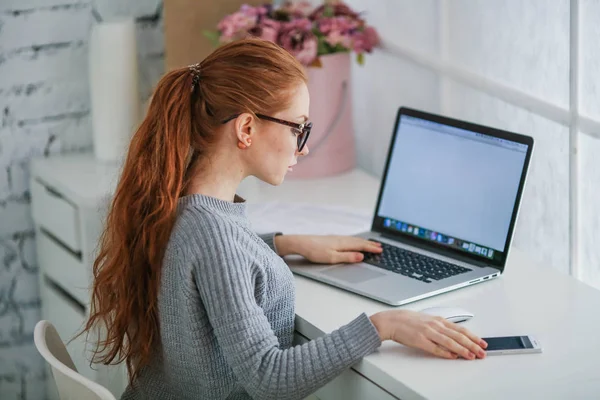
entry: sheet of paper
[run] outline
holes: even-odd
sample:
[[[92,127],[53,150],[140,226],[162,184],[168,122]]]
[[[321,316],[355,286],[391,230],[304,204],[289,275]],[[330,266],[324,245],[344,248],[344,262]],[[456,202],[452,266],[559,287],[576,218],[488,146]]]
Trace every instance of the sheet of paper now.
[[[320,234],[351,235],[370,230],[372,219],[372,210],[337,206],[317,205],[301,203],[268,202],[266,203],[256,203],[248,205],[248,216],[255,231],[259,233],[274,232],[281,232],[285,234]]]

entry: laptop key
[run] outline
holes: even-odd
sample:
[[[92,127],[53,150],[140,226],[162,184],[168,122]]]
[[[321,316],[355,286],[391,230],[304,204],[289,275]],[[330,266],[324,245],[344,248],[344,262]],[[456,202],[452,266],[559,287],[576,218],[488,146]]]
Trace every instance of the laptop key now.
[[[426,283],[430,283],[435,280],[440,280],[470,271],[469,269],[431,258],[426,256],[384,243],[382,243],[383,251],[381,254],[365,253],[364,262],[380,268],[388,270]]]

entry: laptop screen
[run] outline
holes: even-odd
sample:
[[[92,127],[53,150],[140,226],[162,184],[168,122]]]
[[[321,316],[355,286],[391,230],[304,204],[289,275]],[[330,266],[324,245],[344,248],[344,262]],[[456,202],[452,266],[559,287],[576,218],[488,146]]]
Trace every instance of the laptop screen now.
[[[528,144],[510,140],[494,135],[471,130],[409,115],[401,115],[396,130],[389,157],[385,183],[380,194],[377,216],[385,229],[424,240],[489,261],[503,261],[512,229],[513,219],[520,195],[521,188],[529,158]]]

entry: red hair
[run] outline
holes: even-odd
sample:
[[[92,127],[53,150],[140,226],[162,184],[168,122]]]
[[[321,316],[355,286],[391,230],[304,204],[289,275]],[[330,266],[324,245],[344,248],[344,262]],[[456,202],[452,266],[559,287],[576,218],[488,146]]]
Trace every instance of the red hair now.
[[[200,72],[198,82],[194,83],[192,71],[187,67],[174,70],[166,74],[158,83],[145,118],[132,138],[121,176],[111,205],[93,269],[94,280],[90,315],[83,332],[97,328],[102,334],[95,348],[93,362],[109,364],[125,361],[132,382],[141,368],[150,362],[153,347],[160,342],[158,298],[162,261],[176,217],[177,202],[189,183],[194,163],[210,150],[222,121],[236,113],[275,113],[289,107],[291,90],[307,80],[303,67],[289,53],[273,43],[256,39],[246,39],[225,45],[217,49],[199,64]]]

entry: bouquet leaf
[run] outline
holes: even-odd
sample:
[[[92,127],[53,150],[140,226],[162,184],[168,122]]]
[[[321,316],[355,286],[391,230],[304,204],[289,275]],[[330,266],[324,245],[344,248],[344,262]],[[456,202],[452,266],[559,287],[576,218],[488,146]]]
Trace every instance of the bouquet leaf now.
[[[329,5],[326,5],[323,11],[323,16],[326,17],[333,17],[334,15],[334,9],[332,5],[328,4]]]
[[[330,51],[329,50],[330,46],[328,44],[325,40],[325,37],[321,36],[322,37],[318,37],[317,54],[320,55],[329,54]]]
[[[220,43],[220,32],[218,31],[204,30],[202,33],[211,43],[214,47],[217,47]]]
[[[358,53],[356,57],[357,63],[362,66],[363,64],[364,66],[365,60],[364,53]]]

